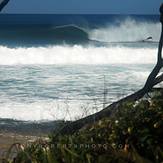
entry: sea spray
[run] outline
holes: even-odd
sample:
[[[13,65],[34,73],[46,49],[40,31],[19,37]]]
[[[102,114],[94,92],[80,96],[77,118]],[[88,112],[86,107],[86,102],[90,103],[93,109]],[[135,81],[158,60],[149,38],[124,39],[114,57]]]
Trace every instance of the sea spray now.
[[[136,41],[140,41],[145,39],[149,37],[152,37],[154,41],[158,41],[159,40],[159,36],[161,31],[161,27],[160,23],[147,21],[141,22],[135,20],[129,17],[124,20],[125,21],[121,21],[118,23],[111,24],[107,24],[103,27],[100,27],[89,31],[89,35],[90,39],[101,41],[110,42],[115,42]]]

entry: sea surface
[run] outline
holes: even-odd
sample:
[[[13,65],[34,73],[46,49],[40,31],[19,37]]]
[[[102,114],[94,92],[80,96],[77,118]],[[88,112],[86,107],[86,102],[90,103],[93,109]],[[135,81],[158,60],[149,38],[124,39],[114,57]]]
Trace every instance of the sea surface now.
[[[67,120],[74,120],[98,111],[113,102],[141,88],[156,62],[158,42],[161,30],[158,15],[19,15],[1,14],[0,17],[0,119],[10,119],[26,121],[40,121]],[[148,40],[145,39],[151,37],[153,38]]]

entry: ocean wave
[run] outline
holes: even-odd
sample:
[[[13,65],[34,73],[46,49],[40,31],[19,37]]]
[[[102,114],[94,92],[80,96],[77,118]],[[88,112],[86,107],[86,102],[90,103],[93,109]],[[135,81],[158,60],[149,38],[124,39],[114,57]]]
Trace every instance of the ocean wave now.
[[[95,40],[109,42],[127,42],[140,41],[144,40],[149,37],[152,37],[153,41],[158,41],[161,30],[161,26],[159,22],[158,23],[154,22],[145,22],[147,21],[141,22],[137,21],[129,17],[119,23],[115,23],[106,25],[103,27],[98,28],[89,31],[89,38]]]
[[[6,29],[6,32],[0,32],[0,40],[1,44],[0,49],[1,85],[0,118],[7,118],[31,121],[50,120],[65,119],[69,120],[83,116],[84,109],[83,104],[87,104],[87,99],[75,101],[71,100],[68,105],[65,97],[79,97],[82,99],[92,91],[87,91],[89,87],[99,93],[97,89],[102,90],[103,88],[103,75],[108,74],[109,89],[108,100],[110,102],[119,98],[118,96],[122,97],[122,92],[126,95],[140,88],[143,84],[157,59],[157,48],[149,43],[143,44],[145,43],[140,42],[148,37],[152,37],[154,41],[158,41],[160,32],[160,27],[159,23],[145,22],[138,22],[132,19],[126,19],[126,20],[116,24],[98,28],[86,30],[82,28],[68,25],[69,26],[52,27],[44,29],[33,28],[29,30],[20,29],[14,29],[20,34],[12,33],[14,31]],[[61,44],[56,45],[53,33],[58,34],[58,37],[63,36],[61,40],[71,37],[73,35],[74,41],[73,45],[68,45],[61,41]],[[32,73],[31,68],[38,65],[44,65],[37,67],[47,68],[41,73]],[[92,40],[86,46],[77,44],[78,38],[83,38],[84,42],[88,39]],[[40,43],[40,39],[42,44],[53,42],[52,46],[40,46],[36,47],[32,41]],[[79,81],[79,91],[72,91],[70,90],[76,86],[77,78]],[[92,106],[94,106],[94,101],[89,102],[90,106],[86,106],[90,112],[88,114],[92,113]],[[72,69],[65,70],[66,65],[71,65],[69,67],[75,67]],[[53,65],[62,65],[57,72],[56,66],[50,66]],[[10,47],[10,45],[17,43],[15,41],[16,40],[19,46]],[[86,68],[82,68],[77,72],[77,65]],[[79,73],[79,76],[75,76],[72,81],[72,75],[76,74]],[[71,116],[67,112],[68,106],[70,108]],[[100,104],[98,109],[102,109],[101,100],[99,100]],[[82,75],[87,73],[90,75],[82,77]],[[91,71],[90,67],[94,67],[91,74],[89,72]],[[120,44],[120,42],[123,43],[127,42],[127,45]],[[128,44],[136,42],[129,47]],[[90,77],[89,81],[85,81],[85,77],[87,79]],[[133,65],[137,67],[134,70],[132,67]],[[27,69],[23,65],[29,65]],[[14,35],[15,40],[10,38]],[[97,72],[97,66],[100,71],[101,72]],[[153,65],[148,69],[149,64]],[[110,66],[106,69],[105,65]],[[102,83],[101,87],[97,84]],[[115,44],[106,44],[115,42]],[[83,73],[80,77],[80,71]],[[123,66],[127,64],[127,68]],[[40,68],[36,71],[40,72]],[[35,92],[38,92],[36,97]],[[96,77],[92,78],[94,74]],[[99,97],[96,95],[92,97]],[[62,88],[62,92],[60,89],[57,88]],[[59,82],[61,85],[57,85]],[[25,45],[30,44],[30,46]]]
[[[161,26],[159,22],[155,22],[139,21],[129,17],[120,21],[115,19],[112,23],[109,23],[95,28],[80,26],[74,24],[70,24],[59,26],[39,26],[35,25],[31,26],[27,25],[3,26],[0,27],[0,44],[10,47],[10,46],[15,47],[30,46],[41,46],[58,44],[61,45],[65,43],[70,44],[85,44],[94,43],[98,43],[105,46],[108,43],[129,43],[146,41],[153,42],[158,42],[161,29]],[[147,41],[146,38],[151,38]]]
[[[57,85],[55,87],[57,78],[54,74],[53,83],[51,80],[47,81],[49,78],[45,80],[46,83],[42,83],[45,81],[39,78],[40,82],[39,85],[33,85],[32,93],[37,90],[37,97],[36,95],[31,98],[34,100],[29,100],[30,95],[29,88],[24,91],[25,97],[15,97],[15,95],[18,91],[21,86],[19,85],[13,84],[14,88],[15,88],[13,93],[10,91],[5,91],[3,97],[1,91],[0,114],[0,118],[12,119],[26,121],[41,121],[66,120],[74,120],[81,117],[95,113],[103,108],[103,81],[102,74],[100,75],[98,74],[96,78],[90,77],[86,78],[90,78],[89,81],[85,80],[81,81],[80,80],[76,81],[80,87],[78,91],[72,94],[71,87],[66,88],[61,86],[63,90],[56,93]],[[136,67],[136,69],[131,66],[127,66],[129,70],[119,72],[118,69],[123,69],[126,67],[113,67],[108,68],[108,73],[106,77],[106,88],[108,91],[107,95],[107,99],[106,106],[113,102],[141,88],[150,72],[150,68],[145,68],[145,66],[141,66],[141,68]],[[40,97],[42,93],[47,94],[49,89],[43,84],[54,86],[51,90],[53,93],[53,97],[57,95],[59,98],[37,98],[38,96]],[[104,69],[104,67],[99,67],[99,69]],[[59,82],[61,83],[64,81],[60,80]],[[42,88],[38,91],[37,88]],[[64,73],[63,71],[63,76],[66,76]],[[24,67],[20,70],[23,71]],[[65,77],[65,83],[67,82]],[[74,80],[76,77],[74,75]],[[89,91],[86,89],[89,88]],[[80,95],[77,93],[80,92]]]
[[[78,117],[81,117],[84,112],[84,110],[82,110],[82,104],[79,102],[74,102],[66,101],[66,100],[62,102],[54,101],[55,100],[51,101],[39,101],[32,103],[20,103],[9,101],[8,103],[1,105],[0,106],[0,117],[3,118],[20,120],[25,121],[46,121],[61,120],[65,119],[66,120],[73,120]],[[93,113],[93,111],[91,107],[89,105],[88,111],[89,109],[89,114]],[[68,114],[69,110],[71,113],[71,115]],[[68,111],[68,108],[67,107],[71,107]]]
[[[41,47],[35,48],[37,47],[25,48],[10,48],[2,46],[0,46],[0,65],[28,65],[35,64],[40,65],[71,64],[87,64],[85,65],[94,64],[149,64],[153,63],[152,64],[156,62],[157,52],[156,48],[132,48],[116,46],[110,47],[96,47],[92,46],[88,47],[84,47],[79,45],[72,46],[68,46],[64,45],[66,46],[59,46]]]
[[[89,37],[87,32],[83,29],[75,25],[71,24],[67,25],[54,27],[52,26],[21,26],[23,25],[17,26],[4,26],[0,27],[0,43],[1,45],[5,45],[9,47],[13,46],[17,47],[26,46],[42,46],[56,44],[62,44],[65,42],[70,44],[74,44],[79,43],[77,44],[83,43],[89,41]]]

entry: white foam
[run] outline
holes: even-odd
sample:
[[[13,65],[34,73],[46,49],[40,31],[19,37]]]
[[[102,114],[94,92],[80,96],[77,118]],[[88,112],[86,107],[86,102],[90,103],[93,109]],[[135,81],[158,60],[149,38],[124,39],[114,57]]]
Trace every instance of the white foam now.
[[[17,100],[17,98],[10,98],[13,96],[2,96],[0,106],[0,118],[6,118],[19,120],[34,121],[42,121],[59,120],[63,119],[68,120],[73,120],[77,118],[80,118],[84,116],[89,115],[97,111],[96,109],[101,110],[103,106],[102,107],[103,99],[103,91],[102,89],[100,93],[100,98],[96,93],[92,97],[88,95],[84,92],[84,88],[82,86],[79,91],[84,95],[80,95],[77,93],[72,95],[66,89],[62,94],[58,95],[59,99],[47,99],[47,98],[40,100],[34,97],[32,101],[28,100],[28,96],[23,100]],[[108,86],[107,88],[108,92],[107,97],[107,102],[108,104],[139,89],[142,87],[150,71],[144,70],[142,65],[142,71],[130,70],[126,72],[115,73],[110,79],[108,75],[106,83]],[[93,81],[89,81],[91,82],[85,83],[90,89]],[[69,99],[63,98],[61,97],[68,97],[71,96],[73,97]],[[100,86],[103,90],[103,84]],[[49,85],[49,84],[46,80],[46,84]],[[108,82],[113,83],[108,85],[108,84]],[[97,101],[92,99],[96,98]],[[80,100],[80,98],[83,99],[85,100]],[[99,82],[97,78],[97,82]],[[94,91],[98,90],[95,89]]]
[[[55,101],[39,101],[31,103],[20,103],[9,101],[11,102],[7,101],[9,102],[2,105],[0,105],[0,118],[5,118],[21,120],[26,121],[39,121],[62,120],[73,120],[78,117],[82,118],[81,117],[83,113],[84,113],[79,103],[77,104],[74,102],[69,102],[61,101],[63,102]],[[93,113],[93,110],[89,108],[87,108],[89,114]]]
[[[96,29],[91,31],[89,31],[90,38],[96,40],[109,42],[113,42],[130,41],[138,41],[146,39],[147,37],[151,37],[154,39],[152,40],[158,41],[159,39],[160,34],[161,30],[161,26],[160,23],[148,22],[138,22],[130,18],[129,18],[124,21],[117,24],[119,25],[106,25],[105,27]]]
[[[152,48],[142,48],[116,47],[91,47],[93,46],[88,47],[78,46],[76,45],[71,47],[69,46],[62,46],[42,47],[20,48],[10,48],[2,46],[0,46],[0,65],[29,65],[36,64],[45,65],[66,64],[117,64],[115,63],[122,64],[149,64],[154,63],[156,62],[157,50]]]
[[[94,113],[96,109],[101,110],[103,106],[102,107],[103,99],[103,83],[100,85],[96,84],[100,81],[98,77],[97,80],[93,80],[85,83],[86,86],[91,88],[93,86],[98,85],[102,91],[98,93],[99,88],[92,88],[96,93],[92,95],[87,95],[88,92],[84,92],[84,86],[80,88],[80,96],[77,92],[73,94],[68,92],[70,91],[65,89],[61,94],[57,95],[59,99],[50,99],[46,98],[44,99],[40,99],[33,97],[33,99],[29,100],[27,95],[23,100],[17,100],[17,98],[12,98],[13,94],[2,95],[0,103],[0,118],[5,118],[21,120],[32,121],[42,121],[59,120],[63,119],[68,120],[72,120]],[[124,71],[118,73],[116,70],[113,76],[108,75],[106,79],[106,87],[108,92],[107,97],[107,104],[108,104],[141,88],[146,80],[150,70],[144,69],[143,65],[138,71],[139,65],[134,69],[128,65],[128,71],[122,72]],[[50,79],[50,84],[46,79],[45,81],[46,85],[52,84]],[[15,88],[14,92],[18,91]],[[65,97],[69,97],[68,99]]]

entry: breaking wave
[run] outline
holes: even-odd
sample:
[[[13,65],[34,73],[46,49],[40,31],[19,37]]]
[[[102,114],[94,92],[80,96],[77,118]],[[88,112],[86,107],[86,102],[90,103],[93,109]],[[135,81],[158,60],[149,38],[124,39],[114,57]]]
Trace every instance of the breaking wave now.
[[[153,48],[139,48],[117,47],[91,47],[93,46],[88,47],[84,47],[79,45],[74,45],[76,46],[59,46],[45,47],[41,47],[35,48],[37,47],[25,48],[11,48],[0,46],[0,65],[29,65],[33,64],[40,65],[71,64],[126,64],[148,64],[155,63],[156,61],[156,56],[157,50]]]
[[[81,106],[86,103],[87,99],[81,103],[81,101],[70,101],[71,117],[66,113],[67,105],[66,100],[58,101],[57,98],[55,100],[50,98],[50,95],[63,98],[64,97],[78,97],[83,98],[88,97],[87,93],[90,93],[89,88],[95,89],[96,93],[97,91],[103,89],[103,75],[107,74],[106,78],[108,81],[109,88],[108,95],[109,102],[118,98],[117,94],[122,97],[121,94],[127,95],[131,93],[133,88],[137,90],[142,86],[149,73],[152,69],[152,65],[156,63],[157,55],[157,46],[149,41],[145,44],[141,41],[148,37],[152,37],[152,41],[158,41],[160,33],[160,27],[159,23],[149,22],[138,22],[130,18],[129,18],[124,21],[92,29],[85,28],[85,29],[69,25],[55,28],[29,30],[28,28],[25,32],[16,29],[12,29],[18,32],[12,35],[12,31],[6,29],[7,35],[1,31],[0,34],[0,56],[1,78],[1,86],[0,117],[31,121],[62,119],[73,119],[78,116],[82,116],[83,111]],[[74,41],[73,45],[67,45],[67,43],[55,44],[44,46],[34,46],[33,41],[39,42],[42,39],[41,43],[49,43],[49,39],[54,42],[54,34],[65,37],[61,39],[70,38],[73,34]],[[88,39],[98,41],[93,43],[98,43],[102,46],[96,46],[96,44],[88,44],[85,46],[77,43],[81,37],[84,41]],[[19,46],[14,46],[10,47],[13,36],[17,38],[14,39],[20,42]],[[43,69],[38,68],[35,73],[29,68],[38,67],[35,65],[51,65],[49,66],[39,66]],[[33,46],[21,46],[22,41],[29,43]],[[91,102],[87,110],[91,110],[94,102]],[[118,44],[100,44],[100,43],[104,42],[108,43],[115,42]],[[125,46],[119,42],[128,42]],[[50,66],[52,65],[63,65],[63,66],[56,68],[58,66]],[[70,65],[67,70],[65,65]],[[31,65],[26,67],[20,65]],[[94,94],[93,98],[99,96]],[[143,64],[141,68],[139,64]],[[132,43],[129,47],[129,42]],[[79,66],[77,72],[77,65]],[[61,87],[63,91],[59,90]],[[91,71],[90,67],[93,67]],[[103,91],[100,96],[103,95]],[[97,101],[101,103],[101,100]]]
[[[122,42],[129,41],[127,42],[134,41],[140,41],[145,39],[149,37],[152,37],[154,41],[158,41],[161,29],[161,26],[159,22],[158,23],[154,22],[139,22],[133,19],[129,18],[126,19],[126,20],[116,24],[116,23],[113,25],[107,25],[104,27],[98,28],[91,31],[90,32],[89,34],[91,39],[108,42]]]
[[[48,26],[21,26],[23,25],[15,26],[11,26],[13,25],[5,27],[4,26],[0,27],[0,43],[1,45],[5,45],[9,47],[14,46],[18,47],[25,46],[42,46],[56,44],[62,44],[63,42],[72,43],[78,43],[87,42],[89,39],[88,33],[81,28],[77,26],[73,25],[67,25],[54,27]]]
[[[78,26],[73,24],[69,24],[61,26],[24,26],[19,25],[17,26],[0,26],[0,45],[12,46],[11,45],[19,47],[24,46],[34,46],[39,45],[39,46],[59,44],[63,44],[64,42],[72,44],[81,44],[85,43],[86,44],[90,41],[108,42],[108,43],[113,42],[139,42],[146,39],[150,37],[152,39],[149,41],[153,41],[157,42],[159,38],[161,27],[159,22],[153,22],[151,21],[147,22],[137,21],[131,18],[127,18],[122,21],[117,21],[110,23],[107,25],[100,26],[95,28],[83,27]]]

